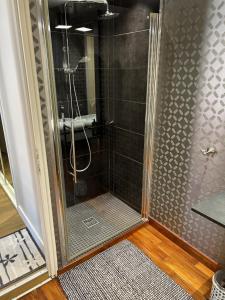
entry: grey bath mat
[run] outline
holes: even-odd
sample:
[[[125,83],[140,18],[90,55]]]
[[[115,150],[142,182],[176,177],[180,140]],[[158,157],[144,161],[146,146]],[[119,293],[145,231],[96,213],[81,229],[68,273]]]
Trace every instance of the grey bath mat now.
[[[123,241],[101,253],[82,264],[59,276],[60,283],[69,300],[119,300],[148,300],[153,299],[162,300],[180,300],[193,299],[185,291],[164,273],[147,257],[129,241]]]
[[[41,253],[31,237],[27,229],[23,229],[18,231],[4,237],[0,239],[0,288],[12,283],[16,280],[21,278],[39,269],[45,265],[45,261]]]

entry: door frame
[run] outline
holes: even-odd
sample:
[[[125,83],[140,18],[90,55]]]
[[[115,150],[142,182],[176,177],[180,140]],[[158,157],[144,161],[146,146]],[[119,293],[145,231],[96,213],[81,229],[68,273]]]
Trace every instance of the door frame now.
[[[16,18],[15,19],[18,30],[18,42],[21,60],[20,62],[21,68],[21,72],[23,75],[24,86],[26,91],[26,117],[28,122],[31,126],[30,130],[31,134],[33,153],[36,163],[37,171],[34,175],[37,183],[37,191],[39,191],[39,209],[42,231],[44,246],[47,269],[50,277],[55,277],[58,271],[57,254],[53,219],[51,193],[50,192],[49,177],[44,136],[41,111],[39,90],[36,73],[36,68],[32,35],[32,27],[30,17],[29,0],[16,0],[12,2],[12,9]]]

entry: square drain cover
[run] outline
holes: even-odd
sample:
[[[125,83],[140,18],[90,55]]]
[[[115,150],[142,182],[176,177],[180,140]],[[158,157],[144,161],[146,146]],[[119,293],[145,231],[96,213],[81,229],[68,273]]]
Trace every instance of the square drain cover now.
[[[83,220],[82,221],[84,225],[88,228],[90,228],[100,223],[99,222],[99,221],[94,218],[95,217],[90,217],[90,218]]]

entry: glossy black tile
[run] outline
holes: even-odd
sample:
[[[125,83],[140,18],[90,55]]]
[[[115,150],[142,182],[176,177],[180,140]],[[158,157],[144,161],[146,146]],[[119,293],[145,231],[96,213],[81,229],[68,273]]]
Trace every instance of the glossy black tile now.
[[[99,73],[100,81],[99,80],[100,86],[100,98],[107,98],[109,94],[109,85],[111,84],[110,80],[110,76],[111,70],[107,68],[106,68],[99,69]]]
[[[73,99],[75,99],[75,95],[74,88],[75,86],[76,95],[78,100],[87,100],[87,87],[86,76],[86,72],[88,72],[89,71],[84,68],[78,68],[75,73],[71,76],[72,92]]]
[[[69,100],[69,86],[68,75],[67,75],[62,71],[55,70],[55,80],[56,92],[58,101],[62,100]]]
[[[125,130],[122,130],[118,128],[114,128],[113,139],[114,137],[114,146],[113,151],[114,151],[122,155],[137,161],[141,163],[143,163],[143,159],[144,141],[144,136],[139,134],[132,133]]]
[[[118,34],[144,30],[149,28],[149,16],[151,9],[150,3],[147,1],[140,0],[130,1],[126,4],[124,1],[120,1],[116,0],[118,1],[112,1],[112,3],[111,10],[115,12],[119,12],[119,16],[118,17],[114,19],[114,34]]]
[[[99,26],[98,25],[99,31],[99,35],[100,37],[104,37],[111,36],[114,32],[114,19],[109,19],[105,20],[99,20],[98,24]]]
[[[114,69],[112,70],[113,74],[113,98],[119,100],[127,100],[139,102],[144,103],[146,102],[146,98],[147,76],[147,65],[145,68],[137,69]]]
[[[134,184],[128,181],[123,180],[122,178],[116,175],[114,178],[113,183],[114,181],[114,187],[113,194],[140,213],[141,213],[142,197],[142,187],[143,186]]]
[[[51,32],[52,44],[53,53],[54,67],[57,68],[62,68],[63,66],[63,58],[64,60],[63,51],[63,46],[64,42],[65,34],[64,34],[60,32]]]
[[[99,67],[102,68],[109,68],[110,53],[111,49],[110,50],[111,42],[112,37],[110,36],[100,36],[99,39]]]
[[[106,193],[108,190],[108,188],[107,173],[103,173],[87,178],[83,178],[82,175],[78,175],[76,184],[74,181],[72,176],[71,175],[67,176],[66,183],[65,181],[66,191],[66,199],[67,207],[86,201],[87,201],[99,195]]]
[[[116,36],[113,36],[113,54],[111,58],[111,67],[118,69],[129,69],[146,68],[148,61],[148,51],[149,31],[145,31],[141,32],[137,32],[135,33]]]
[[[67,100],[62,100],[58,102],[58,113],[59,119],[62,119],[64,113],[64,118],[71,118],[72,116],[72,110],[73,108],[73,116],[74,118],[79,116],[77,107],[77,103],[73,98],[72,102],[72,109],[71,107],[71,101]],[[78,101],[79,108],[81,115],[81,116],[86,115],[88,114],[87,101],[88,100],[80,100],[82,101]]]
[[[125,181],[129,182],[135,185],[140,186],[142,185],[142,181],[143,165],[132,160],[127,157],[121,155],[117,153],[114,153],[113,157],[114,169],[113,171],[114,175],[114,180],[116,175],[117,178],[117,176],[121,178]]]
[[[108,146],[107,135],[102,132],[106,129],[102,128],[96,133],[96,130],[93,134],[93,129],[86,129],[86,133],[88,137],[89,142],[92,153],[106,151],[108,151]],[[89,155],[89,151],[85,137],[83,131],[75,131],[75,141],[76,139],[75,145],[76,155],[77,157]],[[70,155],[71,141],[71,130],[69,130],[61,129],[60,133],[63,159],[68,159]]]
[[[101,151],[103,152],[92,153],[92,160],[90,166],[86,171],[82,172],[83,173],[78,172],[82,178],[86,178],[95,176],[98,174],[105,172],[105,171],[107,167],[107,160],[108,156],[106,151]],[[76,166],[77,170],[81,170],[85,168],[88,164],[89,160],[89,155],[84,155],[86,156],[80,156],[76,157]]]
[[[107,151],[107,136],[106,136],[102,134],[96,137],[90,138],[89,141],[92,152],[93,153],[101,152],[102,153],[103,151]],[[78,141],[77,140],[75,147],[76,145],[76,153],[77,157],[78,157],[90,154],[89,153],[86,140],[85,139]]]
[[[114,116],[115,126],[118,127],[132,131],[137,133],[144,134],[145,120],[145,111],[146,105],[135,102],[129,101],[118,101],[114,100]]]
[[[73,68],[77,67],[80,59],[85,56],[85,38],[83,35],[77,34],[69,34],[68,37],[69,46],[70,60],[70,66]]]

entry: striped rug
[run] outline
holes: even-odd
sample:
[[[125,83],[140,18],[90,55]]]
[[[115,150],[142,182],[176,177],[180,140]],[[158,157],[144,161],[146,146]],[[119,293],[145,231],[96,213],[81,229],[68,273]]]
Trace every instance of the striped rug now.
[[[189,300],[193,298],[168,276],[164,273],[143,253],[131,243],[128,241],[123,241],[90,259],[86,262],[59,276],[60,283],[68,299],[72,300],[76,299],[83,300],[160,300]]]
[[[27,229],[26,228],[15,232],[0,239],[0,288],[4,287],[29,274],[39,269],[45,265],[45,261],[43,256],[35,243],[31,237]]]

